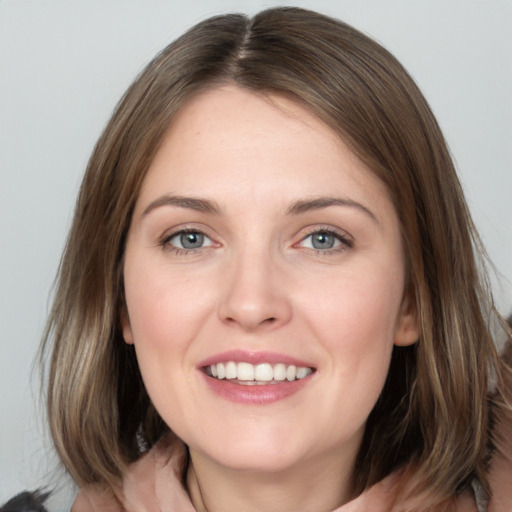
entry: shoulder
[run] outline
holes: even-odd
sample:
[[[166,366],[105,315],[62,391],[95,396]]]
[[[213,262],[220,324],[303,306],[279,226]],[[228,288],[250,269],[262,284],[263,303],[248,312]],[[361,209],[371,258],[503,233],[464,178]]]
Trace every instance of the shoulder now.
[[[183,443],[176,438],[169,435],[159,441],[154,447],[135,462],[130,465],[118,486],[106,488],[105,486],[95,485],[87,486],[81,489],[74,502],[71,512],[151,512],[161,509],[160,499],[164,496],[171,496],[170,500],[180,504],[186,497],[186,492],[183,487],[183,477],[188,459],[188,455]],[[179,510],[185,510],[184,506]]]
[[[417,488],[419,482],[417,472],[413,466],[406,466],[390,475],[368,489],[354,500],[332,512],[468,512],[480,512],[470,488],[456,497],[448,497],[439,495],[431,491],[424,491],[418,494]]]
[[[91,485],[80,490],[71,508],[71,512],[124,512],[124,508],[118,500],[112,490],[96,486]]]

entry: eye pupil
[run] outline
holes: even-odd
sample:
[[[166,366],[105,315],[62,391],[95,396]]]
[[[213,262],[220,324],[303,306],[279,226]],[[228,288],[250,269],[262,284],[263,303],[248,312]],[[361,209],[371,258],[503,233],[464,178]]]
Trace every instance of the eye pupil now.
[[[333,248],[335,243],[335,239],[334,235],[329,233],[324,232],[320,232],[312,235],[312,246],[316,249],[328,249]]]
[[[202,246],[204,242],[204,235],[200,233],[196,232],[185,232],[180,235],[180,242],[183,248],[187,249],[191,249],[198,248]]]

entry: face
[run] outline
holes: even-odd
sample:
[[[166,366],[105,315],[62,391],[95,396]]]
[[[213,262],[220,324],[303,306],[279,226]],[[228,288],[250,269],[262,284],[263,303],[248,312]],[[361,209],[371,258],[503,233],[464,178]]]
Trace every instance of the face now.
[[[135,208],[127,242],[124,271],[127,314],[122,323],[125,341],[134,344],[142,376],[154,405],[171,429],[188,444],[191,454],[224,467],[238,470],[273,471],[336,460],[354,461],[366,422],[386,379],[393,344],[412,344],[417,338],[416,323],[403,293],[405,269],[398,218],[384,186],[328,127],[299,105],[278,96],[262,97],[232,86],[201,93],[183,108],[171,126],[147,174]]]

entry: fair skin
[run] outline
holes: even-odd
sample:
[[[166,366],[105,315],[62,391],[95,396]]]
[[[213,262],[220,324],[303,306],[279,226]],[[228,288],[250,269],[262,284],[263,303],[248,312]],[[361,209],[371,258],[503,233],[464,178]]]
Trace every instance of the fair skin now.
[[[416,321],[404,296],[405,269],[398,218],[384,186],[328,127],[295,102],[274,95],[264,98],[231,85],[202,93],[190,100],[173,122],[147,174],[135,208],[127,242],[124,271],[127,312],[122,324],[125,341],[134,344],[143,379],[154,405],[168,425],[188,445],[191,459],[186,483],[197,511],[328,511],[353,499],[351,480],[365,422],[383,387],[393,345],[413,344],[418,336]],[[220,379],[224,371],[236,372]]]

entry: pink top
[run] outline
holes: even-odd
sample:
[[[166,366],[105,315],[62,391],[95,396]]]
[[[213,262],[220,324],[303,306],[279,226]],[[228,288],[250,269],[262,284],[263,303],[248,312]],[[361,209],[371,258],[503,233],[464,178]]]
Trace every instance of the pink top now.
[[[151,450],[131,466],[123,481],[122,488],[115,491],[106,491],[94,486],[83,489],[77,497],[72,508],[73,512],[196,512],[184,485],[184,476],[188,455],[183,443],[175,438],[166,437]],[[332,512],[394,512],[411,511],[424,512],[425,508],[419,503],[411,504],[405,508],[403,504],[398,508],[394,507],[393,503],[399,488],[400,471],[391,475],[366,491],[355,499]],[[453,512],[478,512],[474,497],[470,492],[458,497],[455,508],[449,509]],[[512,512],[512,485],[509,485],[508,497],[502,497],[510,505],[504,505],[505,501],[495,502],[496,507],[490,504],[489,512]],[[444,506],[429,509],[429,512],[438,512],[449,510]]]

